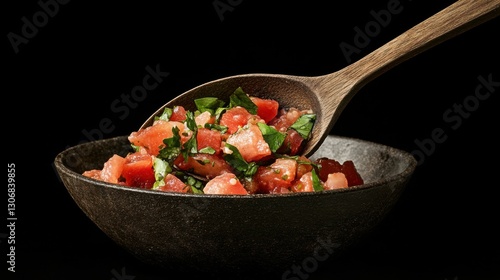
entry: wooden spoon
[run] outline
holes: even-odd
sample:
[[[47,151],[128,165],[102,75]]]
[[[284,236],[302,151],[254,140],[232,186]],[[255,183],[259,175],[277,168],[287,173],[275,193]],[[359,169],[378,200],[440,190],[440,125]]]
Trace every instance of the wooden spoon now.
[[[365,84],[404,61],[442,42],[476,26],[498,16],[500,0],[464,0],[458,1],[413,27],[356,62],[342,69],[330,74],[312,77],[274,74],[247,74],[228,77],[205,83],[190,90],[169,101],[160,108],[142,125],[141,129],[153,124],[154,118],[162,113],[165,107],[171,108],[175,105],[181,105],[190,110],[196,110],[193,100],[198,98],[210,96],[227,100],[237,87],[241,86],[244,91],[250,95],[277,100],[284,108],[291,107],[302,109],[311,109],[317,116],[312,135],[304,149],[303,154],[309,156],[317,149],[329,133],[341,113],[350,100]]]

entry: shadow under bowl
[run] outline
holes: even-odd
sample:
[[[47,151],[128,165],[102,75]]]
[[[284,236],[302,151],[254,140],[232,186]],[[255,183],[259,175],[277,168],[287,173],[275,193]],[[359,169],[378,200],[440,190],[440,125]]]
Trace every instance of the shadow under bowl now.
[[[385,217],[397,201],[416,168],[416,161],[412,155],[404,151],[377,143],[351,138],[330,135],[311,158],[328,157],[339,161],[352,160],[366,184],[345,189],[329,191],[270,195],[268,194],[241,196],[190,194],[167,192],[126,187],[102,182],[82,176],[82,171],[100,168],[114,154],[125,155],[132,150],[126,136],[84,143],[67,149],[57,155],[54,162],[59,176],[70,195],[85,214],[110,238],[144,263],[157,267],[182,271],[194,271],[216,273],[256,271],[283,272],[293,265],[309,261],[322,261],[334,256],[371,232]]]

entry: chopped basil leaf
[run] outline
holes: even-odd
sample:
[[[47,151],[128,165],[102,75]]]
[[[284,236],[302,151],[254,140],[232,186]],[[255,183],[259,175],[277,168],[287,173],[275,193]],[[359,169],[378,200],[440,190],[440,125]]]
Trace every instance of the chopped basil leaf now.
[[[191,189],[193,193],[198,194],[203,194],[202,190],[204,186],[204,182],[201,181],[185,173],[180,171],[175,171],[174,175],[186,184]]]
[[[153,165],[155,178],[155,182],[153,185],[152,189],[157,189],[160,187],[165,185],[165,181],[164,181],[166,174],[172,172],[172,168],[170,166],[168,162],[156,157],[154,159]]]
[[[140,146],[135,145],[131,144],[131,146],[134,152],[138,152],[140,150]]]
[[[188,156],[194,154],[198,153],[197,148],[197,131],[194,131],[190,139],[189,139],[185,142],[182,150],[181,151],[182,154],[186,162],[188,160]]]
[[[223,134],[227,132],[228,127],[226,126],[222,126],[222,125],[206,123],[204,127],[206,128],[215,130],[219,131]]]
[[[186,114],[186,124],[187,128],[193,132],[191,136],[184,144],[182,150],[181,148],[181,152],[186,162],[188,160],[188,156],[191,154],[195,154],[198,152],[197,149],[197,134],[198,128],[195,121],[194,116],[194,115],[191,111],[187,111]]]
[[[223,107],[225,103],[225,102],[215,97],[205,97],[203,98],[195,99],[194,101],[198,110],[203,113],[203,112],[207,111],[213,114],[219,107]]]
[[[218,108],[217,108],[214,114],[216,118],[217,122],[220,121],[220,118],[223,113],[228,109],[224,107],[220,107]]]
[[[201,149],[197,152],[201,153],[210,154],[212,155],[215,154],[216,150],[211,147],[206,147]]]
[[[174,111],[170,108],[165,108],[163,112],[160,116],[156,116],[155,119],[156,120],[160,120],[169,121],[171,116],[172,116],[173,112]]]
[[[179,132],[180,131],[178,127],[174,126],[172,129],[173,136],[171,138],[167,138],[162,141],[165,145],[159,152],[158,157],[170,163],[172,163],[178,156],[181,152],[181,143],[180,139],[181,139]]]
[[[242,89],[241,87],[238,87],[230,97],[230,106],[233,107],[240,106],[246,109],[249,113],[253,114],[257,114],[257,105],[251,101],[251,100]]]
[[[289,127],[295,130],[301,135],[303,139],[308,139],[313,127],[314,123],[316,119],[316,115],[314,114],[305,114],[301,116]]]
[[[197,126],[193,112],[189,111],[187,111],[186,114],[186,119],[185,123],[187,127],[188,128],[192,131],[196,131],[197,130]]]
[[[314,191],[322,191],[324,189],[322,184],[315,170],[316,169],[312,169],[312,179],[313,187]]]
[[[225,147],[229,148],[232,152],[231,154],[224,154],[224,158],[235,170],[237,174],[237,175],[241,175],[245,177],[250,177],[256,173],[258,168],[258,165],[254,162],[249,163],[245,161],[240,153],[236,147],[228,143],[225,143]]]
[[[270,149],[273,153],[277,151],[280,148],[284,141],[286,136],[285,134],[278,131],[274,128],[263,123],[257,123],[257,124],[259,128],[262,133],[264,139],[267,143],[268,144]]]

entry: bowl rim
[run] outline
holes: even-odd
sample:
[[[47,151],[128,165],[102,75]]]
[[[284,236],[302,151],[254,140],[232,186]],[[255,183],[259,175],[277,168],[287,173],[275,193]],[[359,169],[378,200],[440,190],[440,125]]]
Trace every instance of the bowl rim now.
[[[382,148],[392,155],[398,155],[398,157],[405,159],[408,163],[405,169],[400,173],[372,182],[341,189],[325,190],[314,192],[297,192],[277,194],[255,194],[241,195],[235,194],[231,195],[183,193],[130,187],[102,181],[85,176],[67,167],[63,162],[63,158],[72,151],[87,145],[92,145],[96,142],[111,141],[115,141],[120,139],[124,139],[128,136],[123,135],[109,138],[101,139],[77,144],[66,149],[58,153],[54,159],[54,163],[59,177],[63,173],[73,178],[95,186],[103,187],[118,190],[174,197],[196,198],[219,199],[262,199],[282,197],[286,198],[308,196],[316,196],[330,194],[348,193],[361,191],[382,186],[393,181],[403,180],[410,177],[413,173],[417,166],[417,161],[411,153],[400,149],[383,144],[367,140],[352,137],[336,135],[327,135],[330,137],[362,143]]]

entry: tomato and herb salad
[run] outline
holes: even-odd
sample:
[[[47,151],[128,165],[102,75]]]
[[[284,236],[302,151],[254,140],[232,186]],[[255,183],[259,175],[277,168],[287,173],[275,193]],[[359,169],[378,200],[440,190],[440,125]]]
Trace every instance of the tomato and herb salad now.
[[[91,178],[125,186],[171,192],[206,194],[234,194],[238,195],[259,194],[278,194],[296,192],[309,192],[345,188],[363,184],[363,180],[357,171],[353,162],[349,160],[342,163],[330,158],[319,158],[313,161],[300,154],[312,131],[317,116],[309,110],[300,110],[296,108],[281,108],[278,101],[251,96],[238,87],[227,101],[212,97],[206,97],[194,100],[197,109],[191,112],[180,105],[165,109],[161,115],[156,117],[152,125],[131,133],[128,138],[133,150],[125,156],[115,154],[104,163],[103,168],[85,171],[83,175]]]

